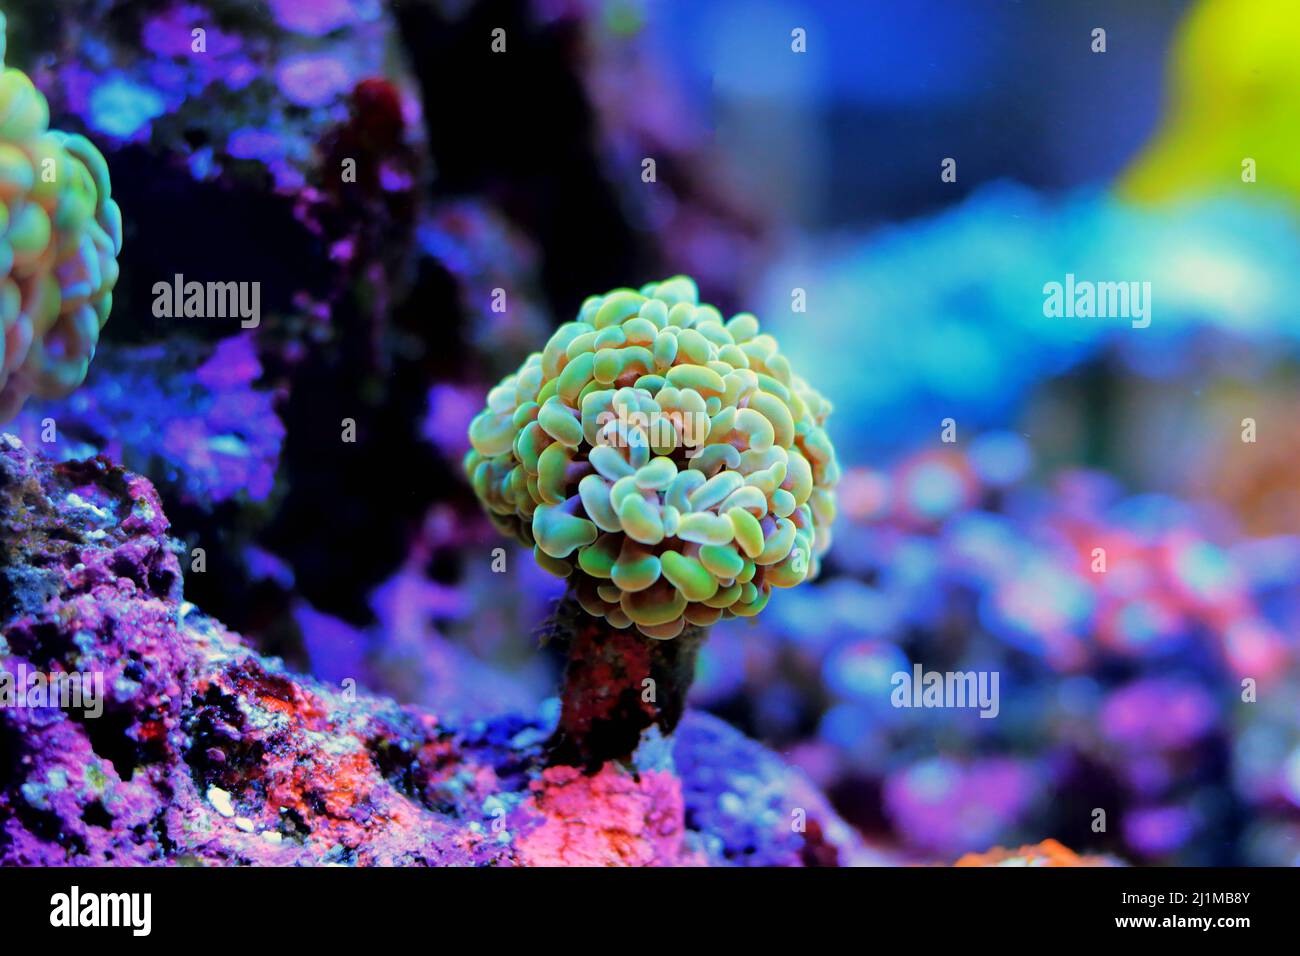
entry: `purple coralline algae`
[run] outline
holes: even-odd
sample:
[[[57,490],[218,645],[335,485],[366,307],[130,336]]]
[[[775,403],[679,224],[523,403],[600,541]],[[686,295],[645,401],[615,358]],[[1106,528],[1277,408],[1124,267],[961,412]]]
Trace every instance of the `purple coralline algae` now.
[[[189,345],[107,346],[99,357],[97,375],[62,405],[56,419],[47,419],[40,410],[24,410],[9,428],[15,435],[52,457],[67,460],[100,453],[150,475],[180,502],[207,508],[231,501],[264,502],[271,493],[286,431],[275,409],[278,391],[260,385],[263,369],[250,334],[220,340],[215,346]],[[159,367],[177,365],[169,375],[158,375]]]
[[[158,496],[149,482],[99,459],[49,463],[9,436],[0,439],[0,659],[7,674],[94,675],[103,687],[95,708],[74,708],[8,705],[0,709],[0,864],[409,864],[548,865],[594,863],[635,865],[826,864],[863,862],[869,852],[799,773],[711,717],[691,716],[675,744],[648,740],[631,768],[609,763],[594,774],[544,763],[547,721],[509,716],[452,727],[435,714],[369,696],[344,679],[337,687],[293,675],[184,600],[182,570]]]
[[[285,4],[278,17],[249,19],[239,4],[217,0],[211,3],[172,3],[142,18],[135,41],[87,34],[77,35],[78,53],[68,67],[54,69],[41,81],[61,107],[79,117],[90,128],[121,143],[146,143],[169,150],[180,148],[194,156],[208,149],[210,160],[220,167],[235,159],[255,158],[265,163],[278,187],[291,191],[301,188],[313,159],[310,152],[323,125],[347,119],[347,93],[364,77],[382,74],[386,23],[376,7],[368,16],[339,16],[321,32],[300,29],[312,14],[313,4]],[[260,128],[277,131],[253,156],[247,145]],[[186,145],[181,129],[204,129],[203,145]],[[218,26],[235,22],[239,28]]]

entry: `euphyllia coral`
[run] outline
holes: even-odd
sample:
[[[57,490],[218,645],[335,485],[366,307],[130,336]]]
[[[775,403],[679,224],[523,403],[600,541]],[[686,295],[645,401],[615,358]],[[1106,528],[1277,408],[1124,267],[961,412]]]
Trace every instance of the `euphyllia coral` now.
[[[110,196],[109,168],[100,152],[84,137],[48,129],[49,112],[46,100],[22,71],[6,67],[0,75],[0,319],[5,333],[0,341],[0,422],[12,418],[31,394],[47,398],[62,397],[82,383],[95,351],[100,331],[110,314],[122,236],[120,211]],[[5,19],[0,13],[0,60],[3,64]]]
[[[726,321],[715,307],[699,303],[695,281],[680,276],[636,290],[621,289],[585,300],[576,321],[560,326],[545,347],[489,393],[486,408],[472,421],[465,466],[477,494],[501,528],[533,547],[539,564],[561,577],[576,575],[574,591],[584,610],[620,629],[634,624],[644,635],[663,639],[677,637],[686,625],[707,626],[724,617],[755,615],[766,605],[773,587],[792,587],[816,575],[834,514],[833,488],[840,472],[824,426],[831,406],[792,371],[773,337],[761,333],[756,316],[743,312]]]

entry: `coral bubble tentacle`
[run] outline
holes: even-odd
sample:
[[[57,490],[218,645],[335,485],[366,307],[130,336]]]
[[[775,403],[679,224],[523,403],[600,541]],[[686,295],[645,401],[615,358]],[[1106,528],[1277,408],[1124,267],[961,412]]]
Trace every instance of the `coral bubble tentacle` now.
[[[570,581],[585,611],[620,629],[634,627],[649,638],[672,639],[689,626],[705,627],[722,618],[751,617],[764,608],[774,588],[788,588],[815,577],[829,542],[839,468],[825,425],[832,406],[791,369],[773,336],[762,333],[757,317],[743,312],[726,321],[716,307],[700,303],[694,280],[680,275],[636,290],[620,289],[585,300],[575,321],[560,326],[546,344],[488,394],[486,408],[472,421],[465,468],[476,493],[498,526],[532,548],[541,567]]]
[[[121,213],[112,197],[107,163],[96,147],[82,136],[50,129],[47,101],[22,70],[0,69],[0,328],[0,423],[12,419],[30,396],[61,398],[82,384],[111,309],[122,241]],[[6,23],[0,13],[0,38]],[[5,49],[0,39],[0,64]]]

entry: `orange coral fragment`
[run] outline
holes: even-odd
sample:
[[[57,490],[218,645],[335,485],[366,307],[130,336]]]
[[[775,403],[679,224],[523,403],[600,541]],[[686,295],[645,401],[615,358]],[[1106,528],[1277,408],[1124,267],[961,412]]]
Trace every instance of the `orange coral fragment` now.
[[[1047,839],[1035,845],[1026,845],[1016,849],[996,847],[983,853],[967,853],[952,865],[959,867],[1021,866],[1038,867],[1074,867],[1111,866],[1114,862],[1104,857],[1090,856],[1080,856],[1054,839]]]

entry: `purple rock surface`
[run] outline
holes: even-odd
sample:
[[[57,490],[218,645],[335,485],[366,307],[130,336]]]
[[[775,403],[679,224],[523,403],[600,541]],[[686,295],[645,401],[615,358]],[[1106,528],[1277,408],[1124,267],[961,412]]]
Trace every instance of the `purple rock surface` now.
[[[878,861],[800,773],[714,717],[691,713],[673,739],[647,738],[630,766],[607,764],[594,773],[545,764],[543,745],[551,729],[548,719],[517,715],[452,725],[434,712],[367,695],[345,676],[336,687],[290,673],[278,659],[263,657],[184,599],[182,565],[153,485],[101,458],[55,463],[32,453],[10,435],[0,443],[0,665],[6,674],[81,675],[86,680],[81,709],[27,693],[0,706],[0,864],[533,865],[839,865]]]

